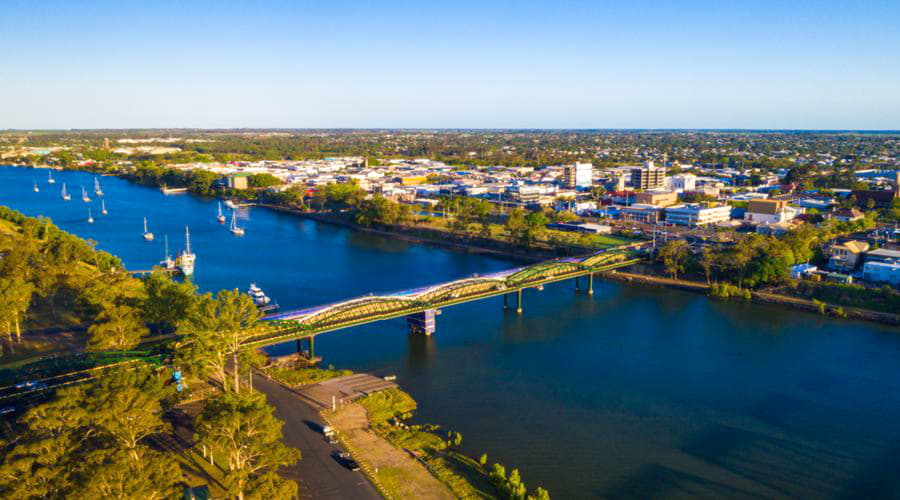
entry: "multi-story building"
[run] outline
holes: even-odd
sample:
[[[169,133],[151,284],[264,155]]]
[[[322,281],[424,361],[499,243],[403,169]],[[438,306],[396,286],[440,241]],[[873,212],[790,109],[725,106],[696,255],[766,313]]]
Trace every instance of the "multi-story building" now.
[[[727,205],[699,204],[684,204],[666,208],[665,213],[666,221],[675,224],[691,227],[698,227],[725,222],[730,220],[731,207]]]
[[[697,176],[692,174],[679,174],[668,178],[668,184],[673,191],[678,192],[692,191],[696,189]]]
[[[661,216],[662,209],[656,206],[647,204],[634,204],[620,209],[619,213],[620,219],[627,221],[642,222],[640,223],[654,224],[663,218]]]
[[[640,167],[635,167],[631,169],[631,184],[634,189],[662,189],[665,184],[665,168],[654,166],[653,162],[649,161]]]
[[[564,167],[564,183],[566,187],[575,188],[586,188],[592,185],[593,168],[591,163],[576,162],[574,165],[569,165]]]
[[[678,203],[678,197],[677,193],[669,191],[643,191],[635,194],[636,200],[637,203],[654,205],[655,206],[664,207],[674,205]]]

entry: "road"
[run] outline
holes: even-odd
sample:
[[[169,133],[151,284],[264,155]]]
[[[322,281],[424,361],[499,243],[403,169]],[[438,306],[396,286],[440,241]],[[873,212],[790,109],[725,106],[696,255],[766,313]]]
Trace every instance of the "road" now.
[[[275,409],[274,415],[283,421],[284,443],[301,451],[303,459],[296,465],[279,471],[282,476],[298,482],[300,498],[317,500],[336,499],[381,499],[380,495],[361,472],[353,472],[338,463],[332,456],[333,451],[338,450],[340,445],[331,445],[326,442],[321,432],[324,421],[314,409],[293,392],[276,383],[257,375],[253,381],[254,389],[264,392],[269,402]]]

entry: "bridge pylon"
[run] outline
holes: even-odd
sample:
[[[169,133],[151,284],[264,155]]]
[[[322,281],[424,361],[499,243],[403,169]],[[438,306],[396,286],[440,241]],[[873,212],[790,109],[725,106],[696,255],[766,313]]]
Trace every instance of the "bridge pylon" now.
[[[436,330],[436,325],[435,316],[440,313],[435,309],[429,309],[418,313],[411,314],[406,317],[408,328],[410,333],[417,333],[429,336],[433,334]]]

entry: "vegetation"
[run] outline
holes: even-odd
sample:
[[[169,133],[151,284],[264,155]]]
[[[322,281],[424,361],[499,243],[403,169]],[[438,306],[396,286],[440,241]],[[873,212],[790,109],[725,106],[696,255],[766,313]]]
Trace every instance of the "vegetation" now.
[[[334,378],[344,376],[351,375],[353,371],[347,370],[336,370],[332,368],[324,369],[307,367],[287,368],[280,367],[276,368],[267,369],[266,373],[274,379],[286,385],[295,386],[310,384],[322,382]]]

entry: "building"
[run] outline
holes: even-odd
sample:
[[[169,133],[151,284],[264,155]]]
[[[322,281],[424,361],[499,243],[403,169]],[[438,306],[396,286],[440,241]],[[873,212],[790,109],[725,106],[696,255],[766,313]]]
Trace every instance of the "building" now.
[[[891,262],[867,261],[863,264],[863,276],[864,280],[874,283],[888,283],[895,286],[900,286],[900,261]]]
[[[666,208],[665,213],[666,221],[675,224],[691,227],[699,227],[711,224],[716,224],[729,221],[731,213],[731,207],[727,205],[701,204],[684,204]]]
[[[631,221],[652,224],[659,222],[662,218],[662,209],[656,206],[647,204],[635,204],[622,208],[619,212],[619,216],[621,220]]]
[[[248,174],[234,174],[226,177],[225,183],[227,188],[238,190],[244,190],[249,187],[248,180]]]
[[[676,192],[656,191],[644,191],[636,193],[636,203],[647,204],[662,207],[674,205],[678,203],[678,196]]]
[[[895,263],[900,262],[900,250],[896,250],[885,248],[881,248],[870,251],[865,254],[865,262],[874,262]]]
[[[694,191],[696,188],[697,176],[690,174],[681,174],[670,177],[668,180],[669,187],[676,192]]]
[[[762,224],[775,224],[789,221],[793,219],[803,211],[800,209],[789,206],[787,200],[762,199],[748,200],[748,207],[744,215],[744,219],[751,222]]]
[[[843,222],[851,222],[859,220],[864,218],[864,214],[860,211],[855,208],[851,208],[847,209],[839,209],[832,212],[827,217]]]
[[[858,206],[863,207],[867,207],[871,204],[876,208],[888,208],[895,198],[900,198],[900,170],[894,171],[894,185],[893,189],[887,190],[852,190],[851,197],[855,199]]]
[[[593,168],[591,163],[585,163],[577,162],[573,165],[569,165],[564,168],[564,183],[566,187],[575,188],[589,188],[592,184]]]
[[[631,184],[634,189],[641,189],[645,190],[660,189],[664,188],[665,184],[665,168],[661,167],[656,167],[651,160],[640,167],[635,167],[631,169]]]
[[[831,247],[831,256],[829,260],[829,267],[835,270],[847,272],[854,270],[860,260],[861,255],[869,249],[869,243],[862,241],[851,240],[840,244],[836,244]]]

